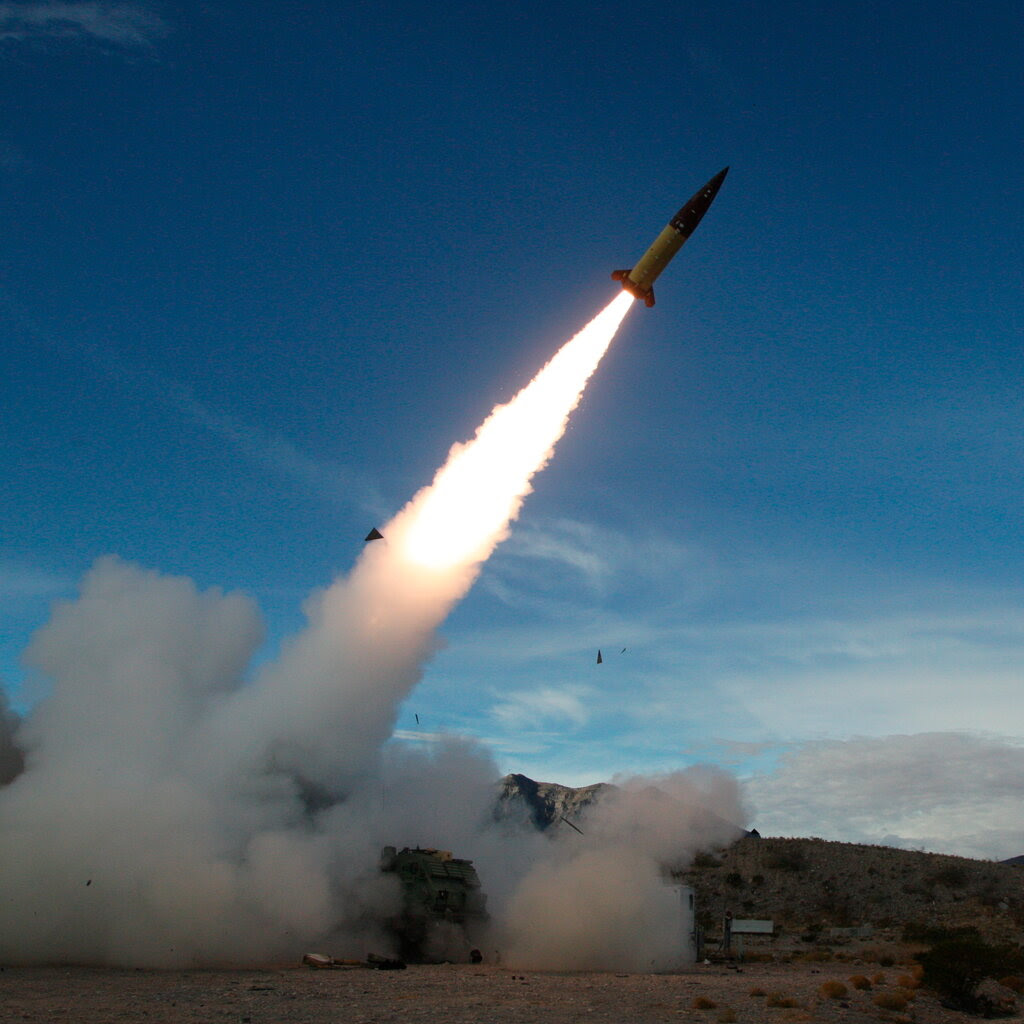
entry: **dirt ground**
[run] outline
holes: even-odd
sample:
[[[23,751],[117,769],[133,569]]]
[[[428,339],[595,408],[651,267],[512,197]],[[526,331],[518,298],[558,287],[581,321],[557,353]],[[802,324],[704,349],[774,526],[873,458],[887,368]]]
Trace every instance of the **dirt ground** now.
[[[883,970],[842,963],[763,963],[734,967],[701,964],[672,974],[552,973],[515,970],[486,964],[412,966],[399,972],[354,968],[315,970],[299,965],[257,969],[141,970],[70,967],[0,968],[0,1022],[67,1022],[71,1024],[115,1024],[121,1022],[208,1024],[376,1024],[428,1022],[432,1024],[571,1024],[643,1024],[668,1021],[695,1021],[710,1024],[808,1021],[845,1022],[904,1021],[916,1024],[963,1024],[964,1015],[942,1008],[933,995],[919,988],[903,1010],[882,1008],[873,1001],[878,997],[899,1003],[901,968]],[[847,995],[832,999],[821,991],[824,982],[842,982]],[[856,990],[848,979],[859,972],[875,979],[870,990]]]

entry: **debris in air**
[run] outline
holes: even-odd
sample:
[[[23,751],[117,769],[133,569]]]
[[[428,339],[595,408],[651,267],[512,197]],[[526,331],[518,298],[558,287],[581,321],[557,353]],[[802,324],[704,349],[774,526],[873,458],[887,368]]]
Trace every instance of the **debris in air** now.
[[[383,536],[377,528],[373,528],[364,539],[364,542],[369,542],[377,540],[382,540]]]
[[[602,654],[600,648],[597,653],[597,657],[596,662],[598,664],[602,664],[603,662]]]

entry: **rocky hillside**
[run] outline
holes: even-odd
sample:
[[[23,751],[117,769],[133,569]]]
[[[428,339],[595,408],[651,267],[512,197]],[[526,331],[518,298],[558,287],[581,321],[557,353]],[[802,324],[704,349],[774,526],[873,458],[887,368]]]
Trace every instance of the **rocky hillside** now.
[[[600,783],[586,787],[574,788],[554,783],[537,782],[522,774],[508,774],[501,780],[495,811],[495,818],[527,821],[542,832],[562,820],[574,823],[585,808],[600,798],[603,793],[616,789],[611,784]]]
[[[860,930],[880,940],[912,940],[938,928],[973,926],[991,940],[1016,942],[1024,940],[1024,867],[945,855],[811,839],[760,838],[747,836],[726,849],[700,855],[683,879],[695,888],[702,921],[711,932],[717,931],[727,909],[737,918],[773,919],[788,936],[810,940],[849,937],[850,930]]]

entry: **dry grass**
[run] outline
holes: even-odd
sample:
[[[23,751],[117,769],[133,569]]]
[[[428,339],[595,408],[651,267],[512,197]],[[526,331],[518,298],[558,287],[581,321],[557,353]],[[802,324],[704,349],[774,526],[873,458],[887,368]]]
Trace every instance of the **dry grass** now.
[[[779,992],[773,992],[768,995],[766,1005],[773,1008],[796,1008],[800,1006],[798,1001]]]
[[[757,987],[753,987],[749,993],[750,997],[755,998],[764,997],[768,994],[763,988]]]
[[[718,1024],[735,1024],[737,1017],[735,1011],[728,1007],[725,1007],[720,1013],[717,1018]]]
[[[691,1003],[691,1008],[697,1010],[709,1010],[717,1008],[717,1003],[710,999],[704,996],[696,996]]]
[[[872,976],[871,980],[874,985],[884,985],[886,982],[886,975],[882,972],[877,972]]]
[[[823,963],[832,961],[834,957],[833,951],[826,949],[816,949],[810,951],[798,954],[794,959],[802,962]]]
[[[882,992],[875,995],[872,1001],[877,1006],[883,1009],[898,1011],[903,1011],[910,1001],[905,990],[896,990],[889,992]]]
[[[849,978],[850,983],[854,989],[866,991],[872,989],[872,983],[865,975],[855,975]]]
[[[821,994],[825,997],[831,999],[840,999],[845,998],[848,994],[847,986],[841,982],[836,980],[830,980],[823,983],[820,989]]]

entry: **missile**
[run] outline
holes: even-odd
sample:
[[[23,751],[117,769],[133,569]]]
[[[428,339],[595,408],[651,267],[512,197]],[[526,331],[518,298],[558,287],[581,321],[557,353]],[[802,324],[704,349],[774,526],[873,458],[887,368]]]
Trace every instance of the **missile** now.
[[[631,269],[614,271],[611,276],[615,280],[621,281],[623,289],[642,299],[649,308],[655,305],[653,283],[694,231],[713,201],[729,169],[727,166],[695,193],[661,232],[637,264]]]

